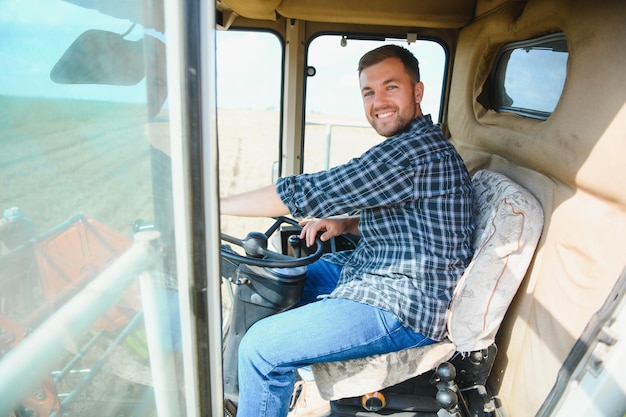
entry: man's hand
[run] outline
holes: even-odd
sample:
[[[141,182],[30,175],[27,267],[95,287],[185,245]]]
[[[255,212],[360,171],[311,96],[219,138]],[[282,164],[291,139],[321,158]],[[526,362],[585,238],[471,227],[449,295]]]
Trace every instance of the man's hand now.
[[[344,233],[349,233],[358,235],[358,229],[359,217],[342,217],[338,218],[317,219],[309,220],[304,220],[299,223],[303,226],[300,236],[300,238],[305,240],[307,247],[313,246],[317,235],[321,232],[320,240],[324,242],[332,238],[340,235]]]

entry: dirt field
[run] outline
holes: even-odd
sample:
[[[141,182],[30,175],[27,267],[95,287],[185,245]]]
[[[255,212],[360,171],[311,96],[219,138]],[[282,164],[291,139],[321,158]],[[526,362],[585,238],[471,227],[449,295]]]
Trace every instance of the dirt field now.
[[[16,206],[21,207],[25,215],[32,219],[38,231],[42,232],[70,218],[78,212],[97,219],[118,230],[128,232],[130,224],[138,218],[152,218],[152,213],[149,154],[142,121],[146,118],[143,107],[134,105],[113,105],[71,101],[61,102],[57,101],[5,98],[0,97],[0,133],[1,137],[0,170],[2,181],[2,192],[0,196],[0,209]]]

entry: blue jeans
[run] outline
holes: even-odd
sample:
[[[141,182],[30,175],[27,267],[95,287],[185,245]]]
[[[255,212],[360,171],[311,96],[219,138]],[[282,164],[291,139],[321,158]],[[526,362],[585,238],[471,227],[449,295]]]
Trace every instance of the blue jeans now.
[[[242,340],[239,350],[239,401],[237,413],[238,417],[287,417],[289,404],[295,382],[295,369],[316,363],[350,359],[430,344],[432,340],[401,325],[393,314],[371,306],[345,299],[322,299],[261,320],[251,327]],[[303,296],[304,302],[316,300],[316,296],[330,293],[337,283],[341,267],[322,261],[318,261],[308,267],[308,275]]]

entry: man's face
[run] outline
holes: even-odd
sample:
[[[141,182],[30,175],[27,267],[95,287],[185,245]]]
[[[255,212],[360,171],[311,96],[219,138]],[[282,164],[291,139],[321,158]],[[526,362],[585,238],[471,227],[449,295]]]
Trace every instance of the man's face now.
[[[362,70],[359,78],[365,114],[370,124],[380,135],[388,138],[400,133],[413,119],[421,115],[420,103],[422,99],[423,86],[421,82],[415,83],[408,74],[399,58],[388,58],[376,64]]]

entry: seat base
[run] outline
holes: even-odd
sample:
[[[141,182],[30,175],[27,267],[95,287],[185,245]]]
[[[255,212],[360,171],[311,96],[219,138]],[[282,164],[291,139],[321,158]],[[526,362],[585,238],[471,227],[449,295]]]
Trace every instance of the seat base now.
[[[385,407],[379,413],[366,411],[361,405],[361,397],[354,397],[331,401],[331,408],[333,415],[340,416],[378,416],[391,414],[395,417],[437,417],[437,413],[440,407],[436,401],[437,388],[430,381],[433,372],[429,372],[396,385],[385,389],[381,391],[385,397],[386,401]]]
[[[449,383],[440,380],[435,371],[432,370],[388,388],[379,390],[386,400],[386,406],[378,412],[366,411],[361,404],[361,396],[347,398],[331,401],[332,416],[359,417],[372,417],[388,415],[396,417],[448,417],[452,416],[469,417],[494,417],[498,415],[493,397],[488,393],[485,385],[492,368],[497,352],[497,345],[493,344],[486,349],[464,355],[456,354],[449,363],[454,371],[455,379]],[[458,413],[444,411],[436,400],[439,389],[449,388],[458,393],[459,400],[458,407],[454,410]]]
[[[441,342],[426,346],[346,361],[322,363],[315,364],[311,366],[316,382],[322,398],[330,400],[359,396],[365,393],[377,391],[397,384],[431,370],[439,364],[451,358],[455,351],[455,345],[447,339]]]

